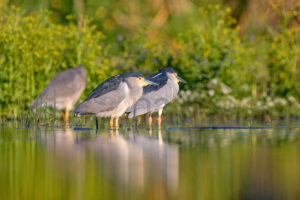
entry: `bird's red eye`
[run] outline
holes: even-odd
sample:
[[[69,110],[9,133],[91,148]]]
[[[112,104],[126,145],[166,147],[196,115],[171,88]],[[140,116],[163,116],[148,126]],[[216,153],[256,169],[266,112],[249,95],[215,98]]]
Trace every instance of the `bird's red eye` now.
[[[139,81],[140,80],[143,78],[139,77]]]

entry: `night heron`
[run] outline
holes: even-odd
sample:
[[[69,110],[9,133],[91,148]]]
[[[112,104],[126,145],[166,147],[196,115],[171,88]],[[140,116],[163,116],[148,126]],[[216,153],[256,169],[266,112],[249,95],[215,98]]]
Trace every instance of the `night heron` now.
[[[77,101],[80,96],[84,90],[86,86],[86,74],[83,66],[80,65],[74,68],[71,68],[63,71],[58,74],[51,79],[50,82],[36,100],[32,103],[32,107],[35,108],[41,106],[45,106],[54,107],[58,110],[65,110],[65,116],[64,114],[65,121],[68,125],[69,112]],[[63,118],[63,112],[62,115]]]
[[[168,67],[162,69],[156,73],[145,78],[158,84],[156,85],[143,86],[143,96],[133,105],[125,112],[129,113],[128,117],[130,118],[144,114],[149,113],[149,127],[151,130],[152,122],[152,116],[151,116],[153,112],[158,112],[158,124],[159,130],[161,127],[161,117],[164,106],[173,100],[176,96],[178,94],[179,88],[178,82],[186,83],[186,81],[179,77],[176,71],[172,68]]]
[[[102,83],[96,88],[92,91],[90,95],[82,102],[78,105],[74,112],[76,116],[87,115],[96,115],[96,129],[98,129],[97,117],[111,117],[110,124],[110,128],[113,129],[113,121],[115,117],[115,126],[117,130],[119,127],[118,121],[120,116],[125,112],[127,108],[131,106],[142,96],[143,90],[143,86],[156,83],[154,83],[145,79],[140,73],[133,72],[129,72],[123,74],[114,76],[108,79]]]

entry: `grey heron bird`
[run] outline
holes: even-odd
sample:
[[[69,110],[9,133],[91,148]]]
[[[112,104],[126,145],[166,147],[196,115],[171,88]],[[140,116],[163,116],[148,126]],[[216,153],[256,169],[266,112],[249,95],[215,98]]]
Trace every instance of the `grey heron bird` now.
[[[158,112],[158,126],[161,130],[161,117],[164,106],[170,102],[175,98],[179,91],[179,87],[178,82],[186,83],[186,81],[179,77],[176,71],[172,68],[168,67],[162,69],[155,73],[145,78],[158,84],[156,85],[149,85],[143,87],[143,94],[141,98],[132,106],[125,111],[130,114],[127,116],[130,118],[144,114],[149,113],[148,123],[151,130],[152,122],[152,116],[151,116],[153,112]]]
[[[132,72],[128,72],[123,74],[114,76],[101,83],[98,87],[94,89],[86,99],[77,106],[74,112],[76,116],[87,115],[96,115],[96,129],[98,129],[97,117],[111,117],[110,123],[110,127],[112,130],[114,120],[115,118],[115,126],[117,130],[119,127],[118,121],[120,116],[125,112],[127,108],[131,106],[142,96],[143,90],[143,86],[156,83],[154,83],[145,79],[140,73]]]
[[[86,73],[84,67],[80,65],[74,68],[70,68],[59,73],[51,79],[49,83],[38,97],[32,104],[32,107],[35,108],[41,106],[45,106],[54,107],[59,110],[65,110],[64,118],[66,123],[68,124],[69,112],[77,101],[80,96],[84,90],[86,86]],[[63,118],[63,112],[62,115]]]

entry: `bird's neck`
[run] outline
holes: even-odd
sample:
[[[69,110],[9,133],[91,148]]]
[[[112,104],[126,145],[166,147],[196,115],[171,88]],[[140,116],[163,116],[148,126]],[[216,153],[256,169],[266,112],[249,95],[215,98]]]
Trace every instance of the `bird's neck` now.
[[[136,101],[141,97],[143,92],[143,88],[141,87],[131,87],[130,90],[129,94],[131,98],[135,100]]]
[[[177,81],[171,79],[167,80],[171,82],[169,83],[171,83],[173,87],[171,87],[174,93],[176,93],[176,96],[179,90],[179,86]]]

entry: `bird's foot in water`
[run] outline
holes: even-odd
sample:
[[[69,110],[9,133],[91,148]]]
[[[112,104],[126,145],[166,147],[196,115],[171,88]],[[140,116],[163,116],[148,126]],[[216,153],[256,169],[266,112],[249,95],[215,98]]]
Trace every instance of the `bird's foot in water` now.
[[[119,128],[119,118],[116,118],[115,123],[115,127],[117,131]]]
[[[112,131],[113,127],[113,117],[111,117],[110,122],[110,128]]]

